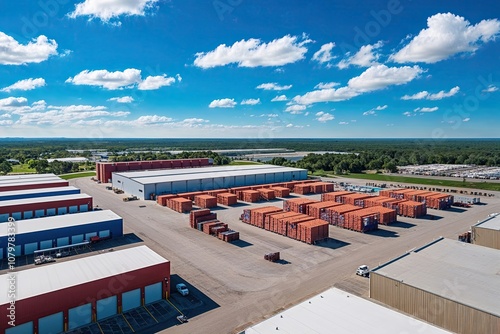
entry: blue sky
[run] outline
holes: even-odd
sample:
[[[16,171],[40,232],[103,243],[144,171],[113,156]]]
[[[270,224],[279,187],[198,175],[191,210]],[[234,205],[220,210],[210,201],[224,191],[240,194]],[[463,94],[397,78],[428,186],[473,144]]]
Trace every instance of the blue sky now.
[[[83,138],[146,137],[278,138],[283,137],[362,138],[425,138],[498,137],[500,94],[500,3],[493,1],[420,1],[398,0],[380,1],[206,0],[41,0],[37,1],[2,1],[0,5],[0,137],[79,137]]]

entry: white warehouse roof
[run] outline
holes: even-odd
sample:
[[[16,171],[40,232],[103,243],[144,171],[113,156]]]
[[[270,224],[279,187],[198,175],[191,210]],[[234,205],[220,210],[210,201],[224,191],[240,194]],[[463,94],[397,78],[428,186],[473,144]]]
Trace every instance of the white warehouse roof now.
[[[475,224],[474,226],[487,229],[496,230],[496,231],[500,230],[500,214],[496,213],[495,214],[491,214],[488,218]]]
[[[461,304],[495,315],[500,317],[500,275],[500,254],[498,250],[444,238],[439,239],[376,268],[371,272],[396,280]]]
[[[46,217],[21,220],[17,220],[15,223],[16,234],[22,234],[61,228],[104,222],[112,220],[123,219],[111,210],[103,210],[101,211],[93,211],[78,213],[67,215],[62,215]],[[0,223],[0,237],[8,235],[8,228],[9,224],[5,223]]]
[[[16,178],[10,179],[0,180],[0,186],[7,186],[21,184],[42,183],[61,181],[66,181],[56,176],[50,176],[48,177],[24,178]]]
[[[21,181],[24,179],[35,179],[56,178],[60,178],[55,175],[56,174],[50,173],[46,173],[48,174],[26,174],[12,175],[0,176],[0,183],[11,180],[16,180]]]
[[[53,264],[46,265],[16,272],[16,301],[76,286],[101,279],[160,264],[170,262],[145,246],[140,246],[117,251],[110,252]],[[9,291],[9,278],[11,273],[0,275],[0,291]],[[0,297],[0,305],[9,303],[8,293],[2,293]]]
[[[415,333],[438,334],[451,333],[447,331],[362,298],[336,288],[332,288],[302,303],[284,311],[260,323],[245,330],[244,334],[262,334],[279,333],[296,334],[313,333],[320,334],[343,333],[351,334],[366,333],[374,334],[399,333]]]
[[[30,198],[11,200],[0,201],[0,207],[8,207],[16,205],[32,204],[37,203],[41,203],[61,201],[71,200],[78,199],[93,199],[90,195],[83,193],[79,194],[74,194],[55,196],[38,197],[34,198]]]
[[[164,169],[145,171],[141,171],[113,172],[113,174],[118,175],[129,178],[135,180],[139,178],[144,178],[164,176],[182,175],[189,174],[202,174],[218,172],[230,172],[236,170],[244,171],[247,170],[259,170],[281,168],[286,168],[282,167],[273,165],[261,165],[255,164],[253,165],[231,166],[200,167],[190,168]]]

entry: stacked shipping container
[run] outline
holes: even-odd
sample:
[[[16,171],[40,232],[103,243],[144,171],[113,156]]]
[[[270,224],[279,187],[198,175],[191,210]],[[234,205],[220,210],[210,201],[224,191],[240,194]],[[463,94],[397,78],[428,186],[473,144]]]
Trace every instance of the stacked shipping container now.
[[[347,229],[356,231],[361,232],[366,232],[378,229],[378,224],[380,215],[379,211],[375,208],[367,208],[346,212],[344,216],[344,223],[342,227]]]
[[[218,221],[216,213],[212,213],[209,209],[191,210],[190,217],[190,225],[191,227],[210,235],[216,236],[217,238],[226,242],[230,242],[234,241],[239,240],[239,232],[235,231],[229,229],[228,224]]]
[[[176,198],[171,198],[167,200],[167,206],[171,209],[180,213],[183,213],[188,212],[192,210],[192,201],[188,199],[181,197],[174,197]]]
[[[237,196],[233,194],[229,193],[220,193],[218,194],[217,195],[217,203],[227,206],[235,205],[237,202]]]
[[[201,208],[209,208],[216,207],[217,205],[217,198],[213,196],[207,195],[198,195],[194,197],[195,205],[196,205]]]
[[[287,212],[291,211],[299,213],[307,213],[307,207],[309,204],[318,203],[318,201],[306,198],[294,198],[296,199],[285,200],[283,203],[283,210]]]

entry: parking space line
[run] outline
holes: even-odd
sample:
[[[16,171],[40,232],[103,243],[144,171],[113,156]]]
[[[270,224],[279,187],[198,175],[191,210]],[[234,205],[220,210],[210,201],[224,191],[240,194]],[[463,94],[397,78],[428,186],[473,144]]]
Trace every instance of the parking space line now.
[[[100,322],[96,322],[97,325],[101,333],[104,334],[104,333],[99,323]]]
[[[134,333],[135,332],[134,328],[133,328],[126,318],[123,314],[122,312],[121,314],[123,318],[127,324],[131,329]]]
[[[165,300],[174,307],[180,314],[184,316],[184,314],[171,302],[167,299]]]
[[[148,309],[144,306],[143,307],[151,316],[158,324],[159,322]]]

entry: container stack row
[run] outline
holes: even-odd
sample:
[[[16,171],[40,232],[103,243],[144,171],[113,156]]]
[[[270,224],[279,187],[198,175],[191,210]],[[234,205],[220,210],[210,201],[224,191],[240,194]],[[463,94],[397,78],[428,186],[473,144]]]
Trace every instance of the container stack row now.
[[[181,197],[175,197],[167,200],[167,207],[171,209],[180,213],[186,213],[191,211],[192,209],[192,201],[188,199]]]
[[[292,211],[293,212],[307,214],[307,209],[308,205],[316,203],[319,203],[319,201],[306,198],[293,198],[295,199],[285,200],[283,203],[283,210],[286,212]]]
[[[397,199],[400,200],[405,200],[418,202],[425,203],[427,208],[430,208],[440,210],[445,210],[451,207],[454,202],[454,196],[438,192],[421,190],[407,189],[386,189],[380,191],[379,195]]]
[[[229,242],[239,240],[239,232],[235,231],[229,229],[228,224],[221,222],[217,219],[217,214],[212,212],[208,209],[200,209],[191,211],[190,216],[190,226],[193,228],[203,232],[206,234],[212,235],[224,241]]]
[[[233,194],[229,193],[219,193],[215,196],[217,196],[217,203],[222,204],[220,205],[231,206],[237,204],[237,196]]]
[[[380,219],[380,215],[379,211],[375,208],[365,208],[363,209],[355,210],[345,213],[343,221],[343,228],[360,232],[366,232],[376,230],[378,229],[378,223]]]
[[[194,199],[195,205],[199,207],[200,208],[212,208],[217,206],[217,198],[213,196],[207,195],[198,195],[194,197]]]

